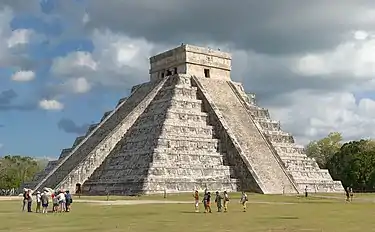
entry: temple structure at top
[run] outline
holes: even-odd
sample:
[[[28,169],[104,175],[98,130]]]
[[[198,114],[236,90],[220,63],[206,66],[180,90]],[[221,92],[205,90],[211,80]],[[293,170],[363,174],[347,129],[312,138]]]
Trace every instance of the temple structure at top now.
[[[315,160],[306,156],[303,146],[297,145],[292,135],[282,130],[279,122],[271,119],[268,110],[257,105],[255,99],[255,94],[247,94],[241,83],[233,82],[230,77],[232,55],[216,50],[185,44],[150,58],[150,81],[133,87],[130,96],[120,99],[113,111],[106,112],[98,123],[91,125],[86,134],[78,137],[70,148],[63,149],[58,160],[50,162],[44,171],[36,175],[33,181],[24,185],[35,190],[45,187],[64,189],[85,194],[97,195],[112,194],[127,195],[160,193],[165,192],[189,192],[194,189],[201,190],[207,188],[213,191],[248,191],[266,194],[297,194],[303,192],[306,187],[313,192],[344,192],[341,182],[332,180],[329,170],[320,169]]]

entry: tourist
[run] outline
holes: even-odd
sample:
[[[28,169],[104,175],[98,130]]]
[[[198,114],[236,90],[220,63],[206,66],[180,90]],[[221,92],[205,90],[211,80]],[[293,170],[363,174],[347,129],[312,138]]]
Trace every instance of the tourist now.
[[[210,192],[207,192],[207,196],[206,205],[207,205],[206,209],[207,209],[209,213],[212,213],[211,208],[210,201],[211,203],[211,197]]]
[[[350,190],[348,186],[345,190],[346,194],[346,202],[349,202],[350,200]]]
[[[66,207],[66,212],[70,212],[70,208],[72,203],[73,202],[72,197],[68,189],[65,193]]]
[[[193,195],[195,202],[195,212],[199,212],[199,193],[197,189]]]
[[[44,191],[42,195],[41,196],[42,209],[42,213],[47,213],[48,206],[49,204],[49,200],[47,192],[48,191]]]
[[[243,208],[243,212],[246,212],[246,206],[248,199],[247,194],[243,191],[241,196],[240,203],[242,204]]]
[[[28,212],[32,212],[31,207],[32,209],[32,193],[30,189],[29,189],[27,193],[27,204]]]
[[[306,184],[305,191],[305,197],[308,197],[308,186]]]
[[[55,191],[52,195],[53,208],[53,212],[57,212],[59,207],[59,203],[58,199],[57,194]]]
[[[222,210],[222,201],[223,197],[220,195],[218,191],[216,191],[216,195],[215,202],[217,206],[217,212],[221,212]]]
[[[60,212],[62,212],[66,210],[66,202],[65,193],[63,191],[59,191],[59,193],[57,197],[58,199],[58,203],[60,208]]]
[[[227,212],[228,208],[229,198],[228,194],[225,190],[224,193],[224,212]]]
[[[353,197],[354,195],[352,187],[350,189],[350,201],[352,202],[353,201]]]
[[[22,211],[25,211],[25,207],[26,207],[28,202],[27,197],[27,190],[28,189],[24,188],[23,197],[23,204]]]
[[[37,191],[36,196],[36,208],[35,212],[37,213],[40,213],[41,211],[41,195],[40,191]]]
[[[204,206],[204,213],[206,213],[208,209],[207,206],[208,208],[207,204],[208,198],[208,194],[206,190],[205,191],[204,196],[202,201]]]

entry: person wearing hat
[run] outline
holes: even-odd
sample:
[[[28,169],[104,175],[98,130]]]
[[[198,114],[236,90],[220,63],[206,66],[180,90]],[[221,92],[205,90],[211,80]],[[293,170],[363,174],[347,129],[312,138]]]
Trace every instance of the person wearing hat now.
[[[37,213],[41,213],[41,195],[40,191],[37,191],[36,194],[36,208],[35,212]]]

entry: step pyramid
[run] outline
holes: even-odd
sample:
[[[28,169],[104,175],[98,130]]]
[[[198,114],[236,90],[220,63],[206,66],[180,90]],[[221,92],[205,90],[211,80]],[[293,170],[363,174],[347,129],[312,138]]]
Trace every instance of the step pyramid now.
[[[86,134],[77,138],[71,148],[64,149],[57,161],[51,161],[43,172],[37,174],[31,182],[24,185],[35,190],[45,187],[67,189],[72,192],[79,191],[85,194],[98,195],[108,194],[131,195],[167,192],[188,192],[205,189],[233,191],[243,190],[267,194],[300,193],[307,187],[315,192],[331,192],[344,191],[340,181],[333,181],[328,171],[319,169],[314,159],[307,158],[303,147],[296,145],[292,136],[281,130],[280,123],[271,119],[267,109],[257,106],[254,94],[247,94],[240,83],[233,82],[230,78],[231,62],[230,54],[190,45],[181,46],[150,58],[150,81],[133,87],[130,96],[120,100],[114,110],[105,113],[100,122],[91,126]]]

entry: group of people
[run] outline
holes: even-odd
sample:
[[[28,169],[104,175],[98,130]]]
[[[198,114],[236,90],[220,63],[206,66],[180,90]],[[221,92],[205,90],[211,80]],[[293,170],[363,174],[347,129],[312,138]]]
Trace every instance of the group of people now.
[[[217,212],[222,212],[224,206],[224,212],[227,212],[228,210],[229,197],[228,192],[224,191],[222,196],[217,190],[216,192],[215,201],[217,208]],[[205,190],[202,202],[204,206],[204,213],[212,213],[211,206],[211,193],[205,189]],[[246,212],[246,206],[248,199],[246,192],[242,192],[240,202],[243,208],[243,211]],[[195,212],[199,212],[199,193],[197,189],[193,195],[193,196],[195,200]]]
[[[72,201],[73,203],[72,197],[68,190],[66,191],[60,190],[52,192],[52,193],[46,189],[44,189],[43,192],[37,191],[35,195],[36,206],[35,211],[37,213],[47,213],[50,200],[51,197],[52,201],[52,212],[70,212]],[[24,189],[23,198],[23,206],[22,210],[24,211],[27,204],[27,211],[32,213],[33,193],[31,189]]]

